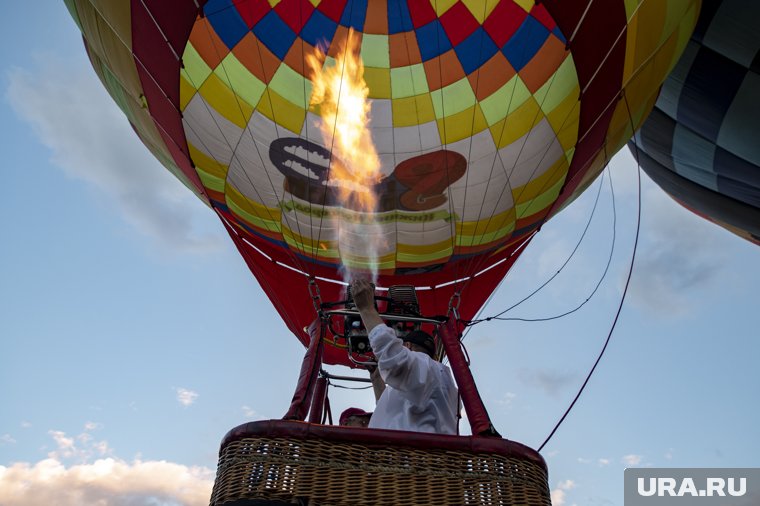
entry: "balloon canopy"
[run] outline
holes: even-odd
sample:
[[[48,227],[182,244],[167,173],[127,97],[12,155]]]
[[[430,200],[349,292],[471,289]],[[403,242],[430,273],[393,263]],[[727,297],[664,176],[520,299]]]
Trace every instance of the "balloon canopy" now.
[[[636,147],[631,140],[630,149],[638,158],[644,171],[667,192],[686,207],[748,240],[760,244],[760,30],[757,23],[760,18],[760,3],[737,0],[709,0],[704,2],[697,27],[681,59],[664,84],[654,110],[636,137]]]
[[[533,0],[142,0],[101,2],[65,0],[81,30],[94,69],[143,142],[168,169],[217,213],[245,260],[290,329],[305,343],[308,338],[303,329],[315,316],[312,297],[338,301],[344,288],[341,266],[377,270],[379,286],[416,285],[422,312],[443,315],[453,303],[464,319],[474,317],[540,226],[586,188],[650,113],[661,85],[688,41],[699,13],[699,0],[603,1]],[[335,150],[324,108],[313,102],[315,54],[324,70],[342,63],[353,36],[362,65],[369,110],[368,131],[377,154],[379,174],[372,186],[378,200],[371,214],[341,202],[330,174],[345,162]],[[345,354],[327,346],[324,360],[329,363],[348,363]],[[354,227],[351,234],[341,233],[341,224],[370,222],[373,227]],[[381,238],[372,259],[364,253],[367,240]]]

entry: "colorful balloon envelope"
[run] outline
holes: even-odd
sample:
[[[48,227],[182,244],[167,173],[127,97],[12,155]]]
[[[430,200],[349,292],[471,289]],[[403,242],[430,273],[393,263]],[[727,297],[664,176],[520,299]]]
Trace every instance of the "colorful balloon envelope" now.
[[[143,142],[167,168],[216,212],[248,265],[293,333],[306,343],[304,328],[316,315],[313,301],[339,300],[344,290],[343,271],[376,272],[378,286],[413,285],[425,314],[445,314],[453,306],[465,320],[475,315],[544,222],[583,192],[648,115],[662,83],[686,46],[699,14],[699,0],[584,1],[480,0],[116,0],[109,2],[65,0],[81,29],[94,69]],[[371,213],[344,201],[331,175],[349,162],[336,150],[326,110],[313,100],[315,72],[342,64],[349,50],[360,57],[369,115],[367,128],[377,156],[378,174],[369,186],[377,197]],[[344,351],[326,347],[325,362],[349,364]],[[368,256],[365,245],[370,239],[378,244]]]
[[[630,146],[648,175],[667,192],[687,208],[750,241],[760,244],[760,105],[760,28],[756,25],[760,15],[760,3],[737,0],[712,0],[704,2],[697,27],[680,61],[665,83],[654,110]]]

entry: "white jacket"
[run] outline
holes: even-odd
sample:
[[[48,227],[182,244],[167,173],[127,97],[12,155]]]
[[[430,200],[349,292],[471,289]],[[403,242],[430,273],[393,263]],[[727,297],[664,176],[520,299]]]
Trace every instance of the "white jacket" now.
[[[457,434],[458,392],[448,367],[434,360],[424,353],[411,351],[403,346],[403,341],[397,337],[393,329],[385,325],[378,325],[369,332],[370,343],[377,359],[380,375],[387,385],[378,402],[369,423],[369,428],[376,428],[450,434]]]

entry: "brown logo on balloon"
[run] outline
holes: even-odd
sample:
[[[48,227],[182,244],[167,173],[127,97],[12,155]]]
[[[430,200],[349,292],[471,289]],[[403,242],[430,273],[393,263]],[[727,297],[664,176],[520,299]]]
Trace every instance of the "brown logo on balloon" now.
[[[374,185],[373,191],[378,197],[378,212],[386,212],[395,210],[410,211],[422,211],[429,210],[444,204],[447,200],[445,190],[464,175],[467,165],[466,159],[456,151],[440,150],[414,157],[399,163],[391,174]],[[269,155],[272,162],[285,177],[284,187],[286,191],[301,199],[317,205],[332,206],[340,205],[334,188],[328,182],[330,164],[344,163],[335,157],[324,147],[301,138],[277,138],[270,145]]]
[[[467,164],[464,156],[452,151],[440,150],[409,159],[398,164],[391,175],[406,189],[399,197],[402,208],[415,211],[429,210],[445,203],[447,199],[444,192],[449,185],[456,181],[464,175]]]

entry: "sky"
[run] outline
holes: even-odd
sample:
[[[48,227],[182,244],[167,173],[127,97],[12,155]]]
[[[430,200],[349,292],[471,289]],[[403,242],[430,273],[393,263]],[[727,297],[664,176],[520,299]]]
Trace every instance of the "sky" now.
[[[0,112],[4,157],[0,172],[8,191],[0,203],[0,505],[9,506],[100,504],[110,506],[207,505],[221,438],[230,428],[250,420],[281,417],[288,408],[304,349],[277,316],[215,216],[147,153],[90,68],[78,30],[61,1],[13,2],[0,21]],[[625,467],[759,467],[760,332],[756,320],[760,279],[760,248],[682,209],[642,174],[641,224],[630,286],[606,353],[575,408],[541,453],[547,461],[554,505],[622,505]],[[625,287],[637,230],[638,172],[632,156],[624,149],[587,193],[544,226],[485,308],[484,317],[503,311],[552,277],[570,256],[590,216],[589,230],[565,268],[541,291],[504,316],[527,319],[552,317],[579,306],[603,279],[590,301],[568,316],[544,322],[492,321],[473,326],[465,338],[475,377],[495,426],[504,437],[538,448],[574,397],[609,333]],[[373,409],[370,391],[330,390],[335,416],[348,405]],[[591,210],[600,184],[599,203]]]

